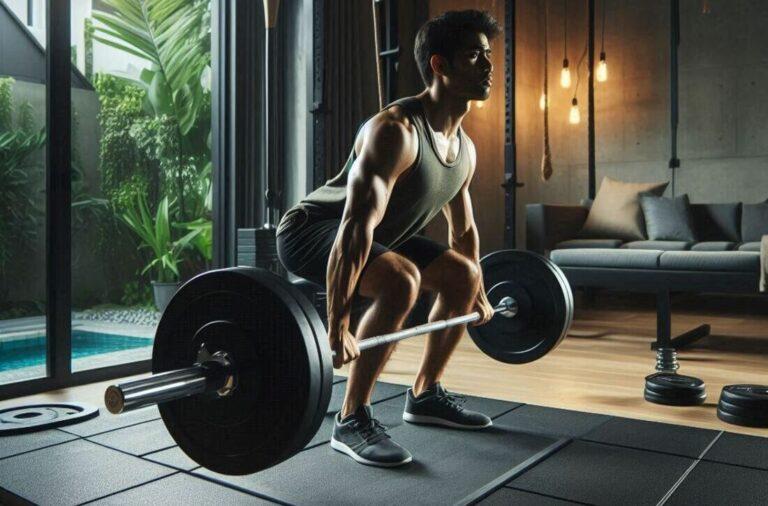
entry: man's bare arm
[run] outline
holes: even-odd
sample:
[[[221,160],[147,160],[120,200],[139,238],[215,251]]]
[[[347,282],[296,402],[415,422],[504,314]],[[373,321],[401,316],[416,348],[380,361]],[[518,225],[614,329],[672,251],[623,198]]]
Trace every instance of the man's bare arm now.
[[[467,144],[469,151],[471,164],[468,176],[457,195],[441,209],[448,224],[448,241],[451,248],[479,264],[479,237],[473,215],[473,209],[469,189],[474,173],[476,165],[476,157],[473,143],[469,142]]]
[[[328,325],[330,334],[342,335],[348,329],[351,300],[362,270],[369,256],[375,228],[382,221],[394,185],[398,178],[415,161],[416,151],[411,127],[402,122],[384,116],[374,119],[364,138],[362,149],[350,172],[347,185],[347,200],[336,239],[330,253],[327,275]]]

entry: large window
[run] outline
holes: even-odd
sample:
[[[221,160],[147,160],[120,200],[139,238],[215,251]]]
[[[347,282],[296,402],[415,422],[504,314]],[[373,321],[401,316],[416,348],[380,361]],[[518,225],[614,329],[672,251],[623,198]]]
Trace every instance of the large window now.
[[[216,0],[189,0],[173,10],[138,0],[70,0],[71,130],[70,238],[71,250],[69,304],[71,331],[64,341],[72,373],[149,360],[155,328],[165,303],[180,283],[211,267],[213,244],[213,183],[211,97],[211,9]],[[0,0],[0,213],[0,385],[51,375],[46,370],[46,343],[51,331],[46,332],[46,255],[57,255],[45,242],[46,50],[46,1]]]

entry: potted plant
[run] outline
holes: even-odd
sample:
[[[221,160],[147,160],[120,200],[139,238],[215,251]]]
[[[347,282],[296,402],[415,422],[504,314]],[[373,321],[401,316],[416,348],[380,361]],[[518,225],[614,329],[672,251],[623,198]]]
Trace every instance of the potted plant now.
[[[141,242],[139,249],[146,248],[151,249],[152,259],[142,270],[141,275],[154,268],[154,277],[151,281],[153,288],[154,299],[157,309],[162,312],[179,286],[179,265],[182,261],[181,257],[182,253],[201,231],[197,229],[190,232],[178,240],[172,240],[169,223],[169,206],[168,198],[164,197],[158,206],[155,218],[151,217],[145,195],[140,193],[136,195],[137,208],[129,208],[126,213],[122,215],[122,219],[139,238]]]

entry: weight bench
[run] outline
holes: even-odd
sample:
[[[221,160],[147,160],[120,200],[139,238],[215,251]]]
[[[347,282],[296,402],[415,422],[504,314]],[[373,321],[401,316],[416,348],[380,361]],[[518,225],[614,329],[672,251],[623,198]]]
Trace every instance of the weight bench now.
[[[562,270],[573,288],[607,288],[656,294],[657,337],[651,348],[681,348],[710,334],[710,325],[703,324],[675,337],[671,337],[671,318],[670,293],[675,292],[741,293],[758,294],[760,275],[760,253],[743,251],[712,252],[708,251],[679,251],[585,248],[581,249],[558,249],[551,252],[551,258]]]

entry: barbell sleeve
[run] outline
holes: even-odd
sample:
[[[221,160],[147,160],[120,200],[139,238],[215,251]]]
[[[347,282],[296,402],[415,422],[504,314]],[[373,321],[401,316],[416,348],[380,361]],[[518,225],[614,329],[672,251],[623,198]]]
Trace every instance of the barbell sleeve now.
[[[197,364],[190,367],[153,375],[149,377],[130,382],[109,386],[105,393],[105,405],[112,414],[119,414],[134,410],[151,405],[218,390],[222,388],[227,381],[229,374],[223,367],[217,367],[218,362],[213,361],[202,364]]]

